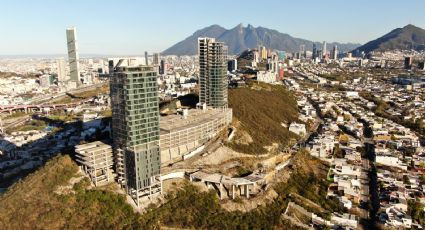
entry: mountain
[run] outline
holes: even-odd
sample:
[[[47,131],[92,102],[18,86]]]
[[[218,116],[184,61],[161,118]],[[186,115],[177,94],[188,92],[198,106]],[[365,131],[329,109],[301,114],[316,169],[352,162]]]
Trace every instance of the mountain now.
[[[307,50],[312,50],[312,46],[313,42],[305,39],[295,38],[287,34],[282,33],[278,31],[262,27],[255,27],[251,25],[244,27],[241,23],[235,27],[229,30],[217,25],[210,26],[197,31],[192,35],[174,45],[161,53],[165,55],[193,55],[197,53],[197,41],[198,37],[213,37],[220,41],[225,42],[229,49],[229,54],[238,54],[249,48],[255,48],[262,45],[272,49],[281,50],[289,52],[296,52],[300,50],[300,45],[305,45]],[[346,43],[348,44],[334,43],[327,43],[327,50],[331,50],[334,45],[337,45],[339,50],[344,51],[349,51],[361,45],[360,44]],[[320,48],[322,43],[318,42],[314,42],[319,46],[316,47]]]
[[[360,51],[368,52],[373,51],[381,51],[398,49],[403,50],[409,49],[420,50],[425,50],[425,30],[410,24],[402,28],[398,28],[393,30],[387,34],[375,40],[369,42],[357,48]]]

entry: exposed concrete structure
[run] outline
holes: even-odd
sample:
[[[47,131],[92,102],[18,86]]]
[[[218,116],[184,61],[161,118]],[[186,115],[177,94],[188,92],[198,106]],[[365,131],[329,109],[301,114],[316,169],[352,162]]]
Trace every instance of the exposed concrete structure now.
[[[216,188],[219,192],[220,199],[224,199],[224,194],[226,191],[231,199],[235,199],[237,190],[240,196],[244,195],[248,200],[250,197],[250,187],[255,185],[258,178],[254,177],[237,178],[233,178],[223,175],[215,173],[214,174],[210,174],[200,171],[188,175],[190,180],[191,181],[200,181],[205,183],[208,189],[212,187]]]
[[[76,161],[80,164],[82,169],[91,179],[95,186],[97,186],[101,183],[108,182],[114,178],[111,178],[113,163],[112,147],[109,145],[99,141],[89,143],[85,144],[75,146],[76,157]]]
[[[232,118],[232,109],[219,109],[207,108],[205,109],[187,110],[183,111],[183,115],[170,115],[165,117],[161,117],[160,122],[160,138],[161,160],[162,164],[171,162],[176,160],[180,160],[192,152],[195,151],[213,138],[231,122]]]

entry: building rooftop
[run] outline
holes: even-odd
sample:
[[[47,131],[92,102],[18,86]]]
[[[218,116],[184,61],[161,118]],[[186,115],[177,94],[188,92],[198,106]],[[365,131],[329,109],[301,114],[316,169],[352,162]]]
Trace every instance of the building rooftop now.
[[[223,117],[227,114],[222,109],[218,109],[208,108],[205,110],[199,109],[195,109],[187,110],[187,112],[182,112],[186,115],[171,115],[160,117],[160,135],[187,129],[212,121],[218,118]],[[227,111],[232,109],[226,109]]]

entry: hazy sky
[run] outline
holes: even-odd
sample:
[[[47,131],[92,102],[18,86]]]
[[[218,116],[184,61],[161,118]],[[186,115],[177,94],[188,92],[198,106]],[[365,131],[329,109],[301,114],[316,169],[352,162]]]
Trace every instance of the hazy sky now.
[[[411,24],[425,28],[425,0],[290,0],[213,0],[209,1],[181,0],[159,0],[153,1],[131,0],[1,0],[0,27],[2,31],[0,37],[0,55],[31,54],[66,54],[66,27],[76,26],[80,53],[121,55],[128,54],[141,54],[146,50],[150,52],[159,52],[182,40],[197,30],[213,24],[218,24],[228,29],[240,23],[266,27],[301,38],[317,41],[359,42],[364,43],[380,36],[395,28]]]

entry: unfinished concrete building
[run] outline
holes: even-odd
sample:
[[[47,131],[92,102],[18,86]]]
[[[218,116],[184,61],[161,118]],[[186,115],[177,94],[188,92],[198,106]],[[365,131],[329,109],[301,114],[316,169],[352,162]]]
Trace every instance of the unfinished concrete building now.
[[[80,165],[81,169],[90,177],[95,186],[109,182],[113,180],[112,176],[113,158],[112,151],[112,147],[109,145],[99,141],[88,143],[87,144],[77,145],[75,148],[76,156],[76,160]]]
[[[182,115],[170,115],[165,117],[161,117],[160,122],[160,139],[161,163],[164,164],[179,160],[185,159],[201,151],[205,143],[212,139],[232,121],[232,110],[225,108],[220,109],[206,108],[201,109],[183,110]]]

